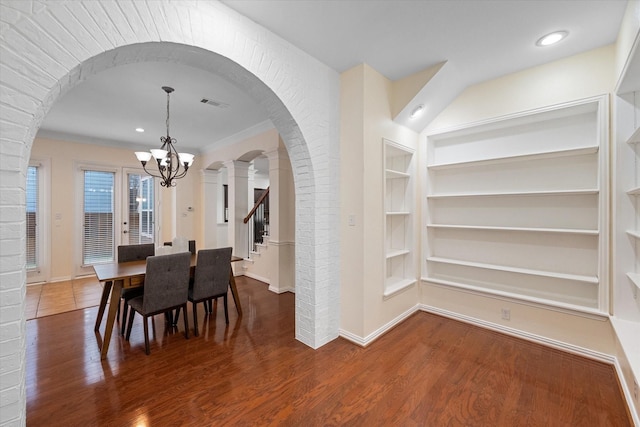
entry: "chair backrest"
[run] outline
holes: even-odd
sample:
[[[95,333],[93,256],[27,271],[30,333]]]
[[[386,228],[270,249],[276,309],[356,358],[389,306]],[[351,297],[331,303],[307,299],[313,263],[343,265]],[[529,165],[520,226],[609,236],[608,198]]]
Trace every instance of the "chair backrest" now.
[[[118,254],[118,262],[124,262],[141,260],[145,260],[147,257],[155,255],[155,245],[152,243],[148,244],[126,245],[118,246],[117,250]]]
[[[193,299],[197,300],[225,293],[228,288],[231,264],[232,247],[225,247],[227,248],[209,249],[198,251],[196,268],[192,293]]]
[[[157,312],[168,308],[173,307],[186,303],[188,296],[188,289],[189,283],[191,254],[188,251],[179,253],[148,257],[146,263],[146,269],[144,285],[143,304],[143,310],[147,313]]]

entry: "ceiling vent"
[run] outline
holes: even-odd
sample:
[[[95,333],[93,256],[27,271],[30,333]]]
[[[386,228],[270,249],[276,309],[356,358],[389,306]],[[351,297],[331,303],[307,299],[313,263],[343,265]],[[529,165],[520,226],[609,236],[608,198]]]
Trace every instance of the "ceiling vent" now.
[[[214,106],[220,108],[228,108],[230,105],[223,102],[213,100],[204,98],[202,98],[200,102],[206,104]]]

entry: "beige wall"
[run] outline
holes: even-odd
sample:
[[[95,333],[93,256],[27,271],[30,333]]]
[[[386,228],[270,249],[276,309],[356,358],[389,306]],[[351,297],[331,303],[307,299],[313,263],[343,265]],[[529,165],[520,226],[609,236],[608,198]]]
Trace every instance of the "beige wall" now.
[[[78,252],[79,228],[78,208],[82,195],[77,192],[78,169],[79,165],[91,165],[116,169],[131,168],[142,170],[132,150],[127,149],[40,138],[36,138],[31,153],[32,159],[50,160],[50,169],[49,173],[51,189],[50,208],[50,256],[51,262],[48,281],[64,280],[75,277],[79,273],[76,267],[81,256]],[[196,238],[195,219],[199,210],[199,202],[194,195],[199,186],[197,175],[197,163],[194,163],[194,170],[178,182],[176,189],[160,189],[160,195],[162,218],[162,230],[161,241],[167,241],[180,234],[190,239]],[[187,206],[194,206],[194,212],[187,212]]]
[[[621,78],[633,47],[640,29],[640,0],[630,0],[627,5],[627,8],[621,24],[616,45],[616,58],[615,67],[616,83]]]
[[[422,136],[432,130],[446,128],[542,107],[604,94],[612,92],[615,84],[614,74],[615,54],[614,44],[557,61],[528,69],[469,87],[462,92],[449,106],[432,121]]]
[[[384,328],[415,306],[418,298],[417,287],[411,287],[387,298],[383,298],[385,257],[384,252],[383,137],[415,149],[417,141],[417,133],[393,122],[391,115],[391,81],[365,63],[345,72],[341,76],[341,227],[341,330],[345,333],[364,339]],[[347,225],[350,214],[355,216],[355,226]]]

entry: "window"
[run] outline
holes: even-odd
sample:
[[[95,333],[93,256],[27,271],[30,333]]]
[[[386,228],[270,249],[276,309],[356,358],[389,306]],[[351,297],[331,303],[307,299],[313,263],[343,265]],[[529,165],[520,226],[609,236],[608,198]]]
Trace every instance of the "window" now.
[[[223,184],[224,202],[224,222],[227,223],[228,221],[228,186],[227,184]]]
[[[154,211],[154,182],[152,177],[141,177],[141,200],[140,205],[141,227],[141,237],[142,235],[141,243],[152,243],[154,234],[153,231],[154,219],[153,215]]]
[[[154,181],[152,177],[132,173],[128,173],[128,225],[128,240],[123,244],[141,244],[154,242]]]
[[[114,193],[115,173],[91,170],[84,170],[84,200],[83,207],[84,213],[83,248],[83,265],[90,265],[105,262],[114,262]]]
[[[26,267],[28,271],[36,270],[39,266],[40,261],[38,256],[39,248],[39,230],[38,226],[39,204],[40,199],[38,182],[39,178],[39,168],[36,166],[29,166],[27,171],[26,194],[26,254],[27,258],[26,263]]]

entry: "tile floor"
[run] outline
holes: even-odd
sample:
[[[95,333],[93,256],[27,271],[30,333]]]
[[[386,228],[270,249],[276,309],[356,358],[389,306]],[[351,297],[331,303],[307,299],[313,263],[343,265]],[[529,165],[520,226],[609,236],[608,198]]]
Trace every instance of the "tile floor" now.
[[[26,308],[27,320],[61,313],[65,312],[99,305],[100,299],[102,292],[102,285],[94,276],[61,282],[32,285],[27,286],[26,295]]]

